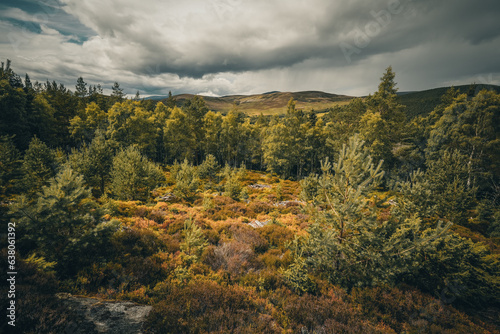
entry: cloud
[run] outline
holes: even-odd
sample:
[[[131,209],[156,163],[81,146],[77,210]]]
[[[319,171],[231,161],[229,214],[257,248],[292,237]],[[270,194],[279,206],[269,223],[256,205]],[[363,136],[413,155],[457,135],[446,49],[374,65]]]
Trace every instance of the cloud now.
[[[54,79],[72,86],[80,75],[90,84],[100,83],[110,88],[115,80],[131,95],[138,89],[143,94],[159,94],[189,92],[193,93],[208,92],[215,96],[236,93],[255,93],[274,90],[291,91],[316,89],[337,93],[364,95],[375,90],[382,72],[389,65],[393,65],[401,90],[424,89],[451,83],[468,83],[478,76],[489,77],[497,84],[500,71],[498,63],[500,30],[500,5],[494,0],[484,0],[480,5],[464,0],[451,3],[441,0],[378,0],[367,3],[360,0],[342,1],[320,0],[204,0],[175,1],[89,0],[52,0],[47,7],[29,1],[20,1],[24,5],[16,7],[11,1],[0,7],[0,29],[9,33],[0,35],[0,57],[13,59],[14,68],[20,68],[39,80]],[[35,24],[39,29],[26,29]]]

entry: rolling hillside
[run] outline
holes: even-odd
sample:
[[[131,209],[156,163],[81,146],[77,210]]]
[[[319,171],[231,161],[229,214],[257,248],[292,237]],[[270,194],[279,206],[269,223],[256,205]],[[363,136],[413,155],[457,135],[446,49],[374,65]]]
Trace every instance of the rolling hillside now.
[[[249,115],[257,115],[261,113],[265,115],[284,114],[286,111],[287,102],[293,97],[296,102],[296,108],[306,110],[304,111],[314,110],[321,113],[334,106],[346,104],[355,97],[351,96],[332,94],[319,91],[305,91],[301,92],[274,92],[252,95],[233,95],[220,97],[202,96],[211,111],[226,113],[236,104],[238,110],[244,112]],[[441,101],[441,96],[451,87],[441,87],[422,91],[410,92],[399,92],[400,103],[406,106],[406,112],[409,118],[413,118],[420,115],[426,115],[432,111]],[[462,93],[468,93],[471,89],[477,92],[483,88],[490,89],[500,92],[500,86],[490,85],[479,85],[475,86],[467,85],[455,86]],[[175,96],[178,105],[182,106],[186,100],[190,99],[195,95],[191,94],[181,94]]]
[[[406,106],[406,112],[409,118],[413,118],[417,116],[429,114],[441,101],[441,98],[450,87],[442,87],[421,91],[404,93],[400,93],[400,103]],[[478,85],[474,86],[468,85],[455,86],[461,93],[467,93],[471,90],[476,93],[485,88],[495,90],[496,92],[500,92],[500,86],[490,85]]]
[[[302,92],[271,92],[262,94],[250,95],[235,95],[220,97],[216,97],[202,96],[206,102],[210,110],[225,113],[229,111],[235,104],[238,110],[246,113],[250,115],[254,115],[262,113],[266,115],[277,114],[282,114],[286,112],[286,106],[291,97],[296,101],[296,109],[323,111],[331,107],[348,103],[353,97],[342,95],[331,94],[318,91],[306,91]],[[183,104],[187,99],[191,99],[194,95],[190,94],[175,95],[175,97],[179,106]]]

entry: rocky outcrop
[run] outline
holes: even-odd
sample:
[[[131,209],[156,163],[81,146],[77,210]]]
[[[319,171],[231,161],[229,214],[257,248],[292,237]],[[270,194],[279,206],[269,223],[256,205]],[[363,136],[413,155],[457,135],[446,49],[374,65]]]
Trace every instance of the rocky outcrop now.
[[[141,305],[126,301],[111,301],[94,298],[73,296],[67,293],[60,293],[56,295],[62,302],[64,306],[70,309],[78,315],[79,320],[75,320],[68,324],[66,332],[73,334],[92,334],[96,333],[127,334],[135,334],[142,333],[142,327],[145,320],[152,308],[151,306]]]

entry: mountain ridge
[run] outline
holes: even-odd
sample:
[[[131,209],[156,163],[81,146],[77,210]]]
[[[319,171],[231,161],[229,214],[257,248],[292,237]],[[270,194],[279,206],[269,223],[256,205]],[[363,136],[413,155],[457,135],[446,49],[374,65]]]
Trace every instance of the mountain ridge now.
[[[265,115],[282,114],[286,113],[287,103],[292,97],[296,102],[296,108],[306,111],[314,111],[320,113],[328,111],[328,109],[336,106],[348,104],[353,98],[366,98],[366,96],[359,97],[340,94],[329,93],[321,91],[310,90],[308,91],[288,92],[272,91],[259,94],[252,94],[248,95],[240,94],[229,95],[218,97],[195,94],[182,94],[174,95],[178,106],[182,106],[187,100],[197,96],[203,97],[209,109],[215,112],[227,113],[233,108],[250,115],[256,115],[262,113]],[[398,92],[400,103],[406,106],[407,115],[411,118],[421,115],[425,115],[431,112],[441,101],[441,97],[449,88],[454,87],[461,93],[466,93],[473,89],[476,93],[483,88],[490,89],[500,92],[500,86],[494,85],[461,85],[457,86],[449,86],[433,88],[419,91],[412,91]],[[164,102],[167,98],[155,99]]]

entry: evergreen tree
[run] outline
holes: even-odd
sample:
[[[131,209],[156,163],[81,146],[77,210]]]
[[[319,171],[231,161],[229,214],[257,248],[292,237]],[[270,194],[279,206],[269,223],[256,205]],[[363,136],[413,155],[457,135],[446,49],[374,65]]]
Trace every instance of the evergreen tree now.
[[[164,175],[160,167],[143,156],[137,148],[131,146],[126,149],[119,152],[113,159],[111,171],[111,179],[110,190],[114,197],[123,200],[139,200],[146,201],[150,196],[150,192],[164,181]]]
[[[58,261],[58,270],[65,270],[73,259],[67,256],[67,251],[76,240],[84,234],[87,229],[96,225],[99,214],[96,204],[90,200],[90,190],[85,188],[83,178],[68,167],[65,167],[53,178],[49,182],[48,186],[43,186],[35,201],[31,203],[21,196],[12,208],[12,214],[19,218],[19,223],[23,238],[32,242],[36,245],[35,252],[50,261]]]
[[[381,81],[378,87],[378,91],[371,95],[367,99],[367,104],[371,113],[364,116],[361,121],[364,125],[361,131],[363,137],[371,147],[374,157],[384,159],[387,165],[390,169],[395,164],[393,152],[393,146],[401,142],[405,137],[405,124],[406,118],[402,110],[404,106],[400,104],[397,95],[396,83],[394,82],[395,74],[390,65],[384,74],[380,79]],[[372,130],[370,124],[375,125]]]
[[[28,145],[30,138],[27,109],[26,111],[27,101],[27,95],[22,87],[16,87],[12,85],[15,74],[9,67],[10,62],[8,61],[7,66],[4,70],[3,63],[0,72],[0,137],[5,135],[10,136],[15,135],[14,140],[17,147],[24,150]]]
[[[51,178],[55,176],[58,170],[60,161],[59,162],[55,151],[51,150],[48,146],[36,137],[34,137],[31,141],[28,148],[25,152],[21,168],[23,176],[22,188],[29,198],[36,194],[42,187],[48,183]]]
[[[220,169],[220,165],[218,163],[216,159],[212,154],[208,154],[203,162],[203,163],[198,166],[198,174],[200,178],[206,178],[212,182],[216,180],[217,174]]]
[[[175,181],[174,194],[178,197],[183,199],[190,200],[194,199],[199,187],[200,183],[199,176],[196,168],[185,159],[183,163],[173,167],[176,167],[174,171],[172,171],[172,176]]]
[[[98,131],[96,135],[89,146],[85,145],[78,151],[74,150],[69,157],[69,163],[73,169],[83,175],[87,185],[91,187],[94,196],[99,197],[103,195],[110,181],[110,175],[112,163],[117,144],[111,140],[107,140],[102,132]]]
[[[11,137],[1,136],[0,139],[0,207],[14,194],[18,192],[18,184],[20,180],[21,172],[20,174],[21,158],[20,153],[15,146]],[[0,209],[0,213],[3,215],[3,209]]]
[[[137,146],[141,152],[151,159],[155,159],[157,155],[158,139],[159,131],[158,129],[159,125],[153,111],[149,111],[143,108],[140,102],[127,100],[121,103],[116,103],[108,112],[108,121],[109,125],[107,131],[107,137],[115,141],[125,147],[132,145]]]
[[[88,94],[87,87],[87,83],[85,82],[84,81],[82,77],[80,77],[77,79],[77,83],[75,87],[75,96],[82,98],[86,97]]]
[[[183,233],[184,235],[184,239],[180,246],[181,250],[187,254],[196,258],[200,257],[203,251],[208,244],[208,243],[201,229],[194,223],[192,219],[185,220]]]
[[[230,197],[235,200],[239,200],[239,198],[241,194],[242,188],[241,184],[239,180],[240,179],[238,171],[236,169],[226,168],[227,172],[225,174],[224,195]]]
[[[330,282],[347,287],[385,283],[394,283],[403,273],[411,272],[418,264],[413,260],[412,253],[426,248],[432,239],[439,237],[445,230],[440,230],[433,234],[422,230],[420,220],[415,216],[405,216],[394,214],[383,220],[379,219],[377,212],[377,203],[368,199],[380,183],[384,173],[381,169],[382,161],[375,165],[367,149],[363,147],[364,142],[357,136],[350,138],[348,145],[343,147],[337,162],[332,165],[327,160],[322,166],[322,175],[315,179],[302,182],[309,189],[303,193],[306,199],[321,209],[316,212],[316,221],[309,229],[309,236],[296,246],[311,268],[325,276]],[[318,189],[310,189],[316,184]]]
[[[118,102],[122,103],[125,98],[125,94],[120,86],[118,82],[115,82],[112,88],[111,98],[110,100],[111,106]]]
[[[177,106],[177,102],[175,98],[173,96],[171,91],[169,91],[167,100],[166,101],[166,105],[167,107],[172,109]]]

